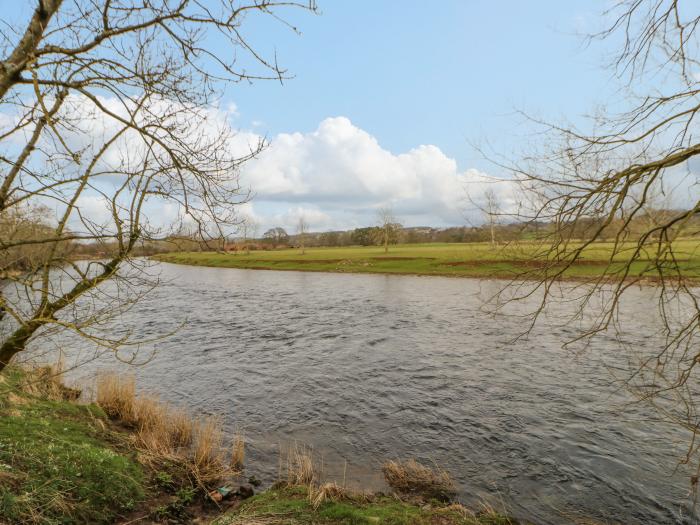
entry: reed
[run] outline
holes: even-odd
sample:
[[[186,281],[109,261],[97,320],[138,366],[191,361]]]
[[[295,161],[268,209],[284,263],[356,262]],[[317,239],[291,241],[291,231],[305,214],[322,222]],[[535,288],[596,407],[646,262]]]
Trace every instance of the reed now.
[[[382,471],[387,484],[399,494],[422,497],[428,499],[437,499],[441,501],[448,501],[453,498],[456,493],[455,485],[448,472],[439,468],[433,468],[426,466],[412,458],[404,461],[388,461],[383,464]]]
[[[96,382],[96,402],[105,412],[110,418],[119,420],[130,425],[134,423],[134,407],[136,396],[135,383],[135,379],[133,375],[123,376],[109,373],[99,375]]]
[[[232,445],[231,454],[231,466],[234,470],[239,471],[243,470],[245,459],[245,441],[243,435],[240,433],[236,433],[234,436]]]
[[[318,477],[310,450],[295,443],[287,452],[286,471],[286,483],[290,486],[310,486]]]
[[[229,447],[230,457],[227,462],[224,430],[221,419],[212,416],[197,420],[184,409],[174,408],[154,396],[136,394],[134,376],[120,376],[116,374],[103,374],[98,378],[96,386],[96,402],[110,417],[134,428],[134,439],[136,447],[145,454],[149,462],[176,461],[183,465],[191,477],[203,488],[210,487],[225,478],[237,475],[242,469],[245,457],[245,446],[243,437],[239,434],[235,435]]]
[[[191,454],[191,469],[197,481],[204,486],[208,486],[218,481],[231,472],[224,455],[224,434],[221,419],[215,416],[209,416],[196,422],[194,426],[194,439]]]

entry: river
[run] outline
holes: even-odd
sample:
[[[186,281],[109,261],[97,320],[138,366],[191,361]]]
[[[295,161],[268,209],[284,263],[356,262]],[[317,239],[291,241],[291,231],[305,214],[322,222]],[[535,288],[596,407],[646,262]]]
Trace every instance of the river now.
[[[484,299],[503,285],[497,281],[427,277],[309,273],[225,269],[155,264],[163,283],[118,321],[144,336],[161,334],[182,326],[172,335],[155,343],[156,355],[149,363],[135,369],[140,386],[201,414],[221,414],[229,428],[243,429],[248,442],[248,471],[270,482],[277,474],[280,447],[296,441],[310,445],[323,460],[328,476],[338,476],[345,470],[348,483],[381,488],[380,465],[386,459],[414,457],[445,467],[458,481],[460,500],[473,506],[483,499],[535,523],[558,524],[579,516],[625,523],[695,523],[686,469],[675,470],[689,436],[657,420],[645,405],[632,404],[630,395],[613,384],[609,367],[619,364],[619,343],[612,334],[600,335],[581,355],[562,349],[562,344],[577,334],[575,327],[546,319],[526,338],[513,341],[528,325],[519,315],[492,315],[484,310]],[[633,289],[627,307],[625,342],[632,348],[651,350],[658,344],[656,311],[648,306],[653,288]],[[91,366],[117,367],[112,359]]]

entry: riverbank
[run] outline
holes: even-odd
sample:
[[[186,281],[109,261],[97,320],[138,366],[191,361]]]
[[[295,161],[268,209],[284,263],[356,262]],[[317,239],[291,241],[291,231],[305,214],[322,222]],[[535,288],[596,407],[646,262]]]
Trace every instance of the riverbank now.
[[[244,252],[181,252],[157,255],[151,258],[164,262],[200,266],[248,269],[305,271],[345,273],[375,273],[509,279],[516,278],[539,278],[548,263],[538,254],[542,246],[531,243],[520,243],[494,247],[489,243],[392,245],[387,253],[380,247],[307,248],[303,253],[298,249],[290,249]],[[624,267],[624,253],[611,259],[613,243],[596,243],[584,251],[579,261],[563,271],[562,277],[570,279],[585,279],[614,274]],[[700,258],[698,254],[699,242],[695,240],[682,240],[674,243],[678,264],[684,276],[693,279],[700,278]],[[658,274],[650,268],[647,261],[641,260],[631,264],[629,276],[650,279],[658,278]],[[550,267],[549,274],[558,267]]]
[[[475,512],[449,500],[454,493],[448,473],[410,461],[385,463],[384,472],[391,489],[386,495],[352,491],[340,485],[320,479],[311,456],[303,449],[294,448],[286,458],[286,472],[275,486],[257,495],[244,474],[244,450],[235,435],[228,452],[221,449],[226,440],[216,419],[194,419],[182,411],[162,404],[154,397],[135,395],[132,380],[109,375],[98,383],[95,403],[78,402],[80,391],[63,384],[52,366],[28,370],[9,366],[0,377],[0,523],[54,524],[89,523],[214,523],[218,525],[259,524],[373,524],[510,525],[518,522],[486,507]]]

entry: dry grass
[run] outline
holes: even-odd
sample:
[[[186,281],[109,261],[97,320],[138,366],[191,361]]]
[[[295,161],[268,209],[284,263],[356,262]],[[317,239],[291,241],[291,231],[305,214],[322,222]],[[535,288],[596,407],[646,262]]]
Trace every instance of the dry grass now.
[[[236,433],[233,440],[231,454],[231,466],[234,470],[239,471],[243,470],[245,459],[245,441],[243,435],[239,433]]]
[[[64,384],[62,375],[64,371],[63,362],[59,360],[56,364],[42,366],[22,368],[23,376],[20,386],[22,391],[33,396],[40,397],[46,399],[64,401],[75,401],[80,397],[82,390],[70,387]]]
[[[318,478],[311,451],[305,447],[295,444],[288,449],[286,459],[286,483],[290,486],[309,486]]]
[[[306,487],[308,500],[315,511],[325,502],[351,501],[359,501],[368,502],[370,497],[366,494],[350,490],[334,481],[328,482],[323,482],[322,460],[320,469],[314,458],[312,450],[306,446],[295,443],[280,454],[280,482],[283,486],[292,487]],[[283,468],[286,468],[286,472],[283,476]]]
[[[175,408],[170,411],[169,415],[170,435],[173,446],[178,447],[188,447],[193,443],[194,422],[191,415],[186,410],[178,408]]]
[[[97,378],[96,387],[96,402],[105,412],[110,418],[117,419],[129,424],[134,424],[134,405],[136,396],[135,391],[135,378],[132,376],[121,376],[114,374],[102,374]]]
[[[191,477],[203,488],[211,487],[226,478],[240,473],[244,460],[244,442],[242,436],[236,434],[230,447],[231,457],[227,458],[222,420],[218,417],[194,418],[185,410],[172,407],[154,396],[136,394],[134,376],[121,376],[114,374],[103,374],[98,378],[96,386],[96,402],[113,419],[121,421],[135,429],[134,437],[136,446],[145,456],[143,460],[150,463],[162,461],[177,461],[185,466]]]
[[[224,448],[224,437],[221,418],[211,416],[198,421],[195,426],[191,458],[192,462],[192,471],[200,484],[207,486],[221,479],[231,472],[223,452]]]
[[[169,407],[161,403],[157,397],[145,396],[135,398],[133,406],[133,423],[136,427],[136,438],[138,446],[152,454],[165,457],[176,455],[178,448],[175,444],[171,423]]]
[[[337,502],[348,498],[349,494],[347,490],[334,482],[328,482],[330,483],[325,483],[316,488],[312,485],[309,486],[308,494],[308,498],[314,510],[318,509],[324,502],[328,501]]]
[[[448,473],[442,469],[428,467],[413,459],[403,461],[388,461],[381,467],[387,484],[399,494],[411,496],[416,496],[428,499],[437,499],[441,501],[448,501],[453,498],[456,493],[455,485]]]

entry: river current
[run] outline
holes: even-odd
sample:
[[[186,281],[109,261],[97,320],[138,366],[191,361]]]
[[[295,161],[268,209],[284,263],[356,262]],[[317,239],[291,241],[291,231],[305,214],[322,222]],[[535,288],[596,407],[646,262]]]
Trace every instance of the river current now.
[[[577,354],[561,346],[577,334],[575,326],[545,319],[526,337],[515,339],[527,328],[527,319],[515,314],[491,315],[483,302],[504,284],[498,281],[428,277],[261,271],[156,264],[150,271],[159,273],[163,283],[117,321],[145,337],[175,331],[154,344],[155,357],[135,370],[140,387],[200,414],[220,414],[229,429],[239,428],[246,435],[248,471],[269,482],[277,476],[280,450],[296,441],[308,445],[322,459],[326,475],[358,486],[381,488],[380,464],[387,459],[414,457],[445,467],[457,481],[461,501],[474,507],[483,499],[521,518],[544,524],[566,523],[581,517],[620,523],[696,523],[689,487],[689,472],[678,466],[689,436],[663,422],[614,382],[610,371],[620,360],[620,341],[610,333],[596,337],[585,351]],[[627,347],[650,351],[659,344],[657,312],[648,306],[653,288],[631,290],[627,303],[624,337]],[[114,358],[102,358],[80,371],[93,373],[95,368],[119,368]]]

